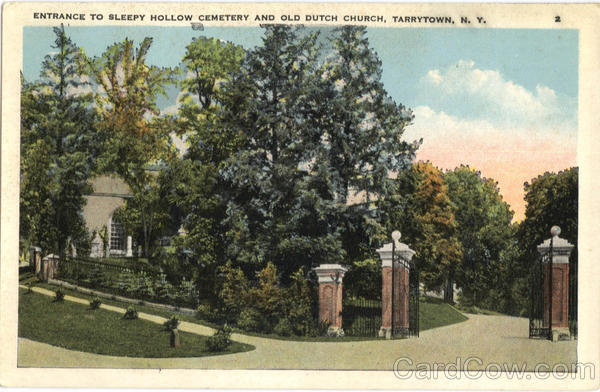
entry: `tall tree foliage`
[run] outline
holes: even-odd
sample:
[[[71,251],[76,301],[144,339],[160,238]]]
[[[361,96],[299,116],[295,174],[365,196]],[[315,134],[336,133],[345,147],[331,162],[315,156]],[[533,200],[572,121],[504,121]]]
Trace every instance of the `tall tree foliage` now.
[[[526,206],[525,218],[520,224],[517,232],[519,256],[519,269],[524,271],[521,278],[516,281],[516,293],[521,300],[520,305],[521,314],[525,314],[528,310],[529,280],[529,273],[533,264],[538,258],[537,246],[550,236],[550,230],[552,226],[557,225],[561,227],[561,237],[566,239],[575,246],[570,258],[570,263],[577,263],[578,257],[577,247],[578,243],[578,167],[574,167],[555,173],[547,172],[524,184]]]
[[[561,226],[561,236],[573,244],[577,245],[578,233],[577,229],[578,219],[578,167],[574,167],[555,173],[547,172],[524,184],[526,206],[525,217],[519,228],[519,239],[524,259],[530,262],[535,259],[537,251],[536,247],[544,240],[550,237],[550,228],[555,225]],[[573,252],[573,257],[577,256],[576,252]]]
[[[21,237],[36,245],[40,245],[46,253],[65,254],[69,237],[80,250],[89,246],[85,227],[81,213],[85,202],[85,194],[91,191],[87,181],[94,169],[99,143],[94,128],[94,113],[91,107],[92,97],[86,92],[87,82],[86,74],[79,64],[80,49],[74,45],[62,26],[54,29],[56,37],[53,47],[55,53],[46,56],[42,64],[41,79],[40,83],[30,84],[22,80],[21,133]]]
[[[313,186],[313,179],[308,174],[307,164],[314,156],[314,149],[310,149],[310,140],[315,134],[308,121],[311,115],[311,93],[315,86],[316,34],[308,34],[300,28],[280,25],[266,26],[263,44],[248,52],[239,73],[226,92],[229,99],[224,119],[229,127],[243,136],[238,150],[229,161],[222,173],[230,188],[227,216],[229,246],[227,250],[229,256],[241,263],[257,267],[273,260],[286,277],[308,261],[333,260],[340,259],[341,251],[337,238],[326,231],[327,219],[315,212],[315,206],[323,200]]]
[[[369,201],[389,197],[393,189],[390,173],[405,169],[409,166],[419,142],[408,143],[402,139],[404,129],[413,119],[412,112],[392,99],[384,88],[382,81],[382,65],[377,55],[370,47],[365,26],[344,26],[334,30],[330,39],[331,51],[325,58],[321,68],[322,81],[316,102],[321,114],[315,127],[320,130],[317,163],[325,166],[339,212],[342,216],[337,219],[344,228],[344,248],[348,250],[350,259],[364,257],[383,236],[382,228],[379,224],[382,218],[371,207]],[[356,195],[360,203],[346,207],[352,197]]]
[[[444,181],[443,173],[429,162],[419,162],[412,165],[411,169],[400,173],[396,181],[396,196],[384,201],[381,208],[387,213],[389,230],[399,229],[402,233],[404,242],[408,243],[415,252],[414,258],[421,273],[422,280],[426,288],[435,290],[444,289],[446,300],[452,301],[452,287],[462,255],[462,249],[458,235],[458,227],[451,201],[448,195],[448,188]]]
[[[221,223],[224,219],[226,206],[222,194],[223,190],[222,181],[218,174],[225,161],[235,151],[239,137],[236,131],[222,125],[222,107],[227,99],[223,92],[235,72],[239,71],[245,51],[239,46],[213,38],[197,37],[186,48],[182,66],[185,77],[181,83],[183,93],[179,100],[180,106],[178,110],[177,129],[178,134],[187,138],[189,148],[182,161],[171,168],[179,181],[173,194],[180,202],[184,218],[183,222],[186,233],[184,245],[196,254],[200,265],[214,273],[217,261],[224,261],[224,231]]]
[[[466,166],[461,166],[444,174],[444,180],[448,187],[448,194],[455,208],[454,213],[457,222],[458,236],[463,249],[461,263],[457,269],[456,282],[461,289],[461,305],[474,305],[501,311],[508,312],[513,308],[513,286],[516,278],[522,274],[517,265],[514,241],[516,226],[511,223],[513,215],[509,205],[503,200],[496,183],[491,179],[483,178],[480,172]]]
[[[156,174],[148,170],[149,165],[166,159],[169,154],[173,154],[173,148],[169,143],[170,122],[156,117],[159,113],[156,103],[157,96],[165,93],[165,85],[173,82],[173,74],[171,70],[147,65],[147,55],[152,43],[152,38],[145,38],[136,49],[132,40],[127,39],[112,45],[99,57],[86,59],[87,67],[98,89],[96,106],[100,116],[99,127],[106,139],[105,148],[100,169],[106,172],[115,172],[123,178],[133,193],[133,198],[127,201],[127,207],[133,215],[139,217],[136,227],[139,232],[144,254],[149,257],[151,244],[158,234],[160,225],[156,225],[159,219]]]
[[[381,84],[381,63],[369,46],[364,28],[348,27],[335,30],[325,48],[317,45],[317,35],[302,29],[279,25],[266,27],[263,45],[248,53],[239,76],[227,91],[230,101],[228,116],[230,128],[238,130],[242,136],[240,149],[223,172],[231,187],[228,221],[231,244],[228,255],[240,261],[261,265],[272,260],[285,276],[307,263],[340,262],[372,250],[373,244],[367,238],[383,234],[380,218],[367,202],[350,206],[349,195],[362,192],[374,198],[385,197],[390,191],[389,173],[408,166],[416,147],[401,140],[404,128],[412,119],[412,113],[391,99]]]

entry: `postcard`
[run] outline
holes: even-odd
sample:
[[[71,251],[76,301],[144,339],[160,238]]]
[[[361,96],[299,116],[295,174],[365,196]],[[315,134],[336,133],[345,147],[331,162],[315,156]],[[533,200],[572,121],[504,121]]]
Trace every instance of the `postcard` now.
[[[597,136],[600,8],[596,5],[554,4],[258,3],[60,3],[11,2],[3,4],[2,121],[0,383],[4,386],[57,387],[388,389],[598,389],[599,266],[594,257],[600,211],[595,201],[600,185],[596,177],[600,140]]]

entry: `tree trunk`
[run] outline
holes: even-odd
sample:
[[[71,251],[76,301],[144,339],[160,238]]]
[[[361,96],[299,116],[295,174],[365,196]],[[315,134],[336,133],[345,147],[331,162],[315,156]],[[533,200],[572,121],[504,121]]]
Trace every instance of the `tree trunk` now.
[[[452,278],[448,278],[445,285],[444,292],[444,301],[447,303],[453,304],[454,302],[454,296],[453,283],[454,283]]]

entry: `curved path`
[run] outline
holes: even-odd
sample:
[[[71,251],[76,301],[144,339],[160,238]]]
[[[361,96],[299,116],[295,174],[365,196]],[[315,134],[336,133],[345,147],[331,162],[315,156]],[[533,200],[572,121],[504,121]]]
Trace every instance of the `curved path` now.
[[[554,342],[528,339],[528,319],[505,316],[468,315],[469,319],[464,322],[422,332],[419,338],[387,341],[383,340],[340,342],[306,342],[270,339],[239,334],[232,334],[233,340],[254,345],[256,349],[248,352],[199,358],[139,358],[117,357],[73,351],[19,337],[18,366],[27,367],[99,367],[122,368],[187,368],[240,369],[332,369],[391,370],[398,358],[404,358],[399,363],[401,368],[414,368],[420,364],[457,364],[461,370],[467,362],[469,369],[481,369],[493,362],[501,366],[524,365],[531,371],[538,363],[545,363],[551,367],[557,363],[571,364],[576,361],[576,341]],[[210,335],[215,331],[209,327],[181,321],[179,330],[206,335]],[[141,312],[138,317],[161,324],[167,319]],[[103,309],[124,313],[125,309],[102,304]],[[89,301],[65,295],[66,300],[88,304]],[[35,292],[53,296],[52,291],[34,287]]]

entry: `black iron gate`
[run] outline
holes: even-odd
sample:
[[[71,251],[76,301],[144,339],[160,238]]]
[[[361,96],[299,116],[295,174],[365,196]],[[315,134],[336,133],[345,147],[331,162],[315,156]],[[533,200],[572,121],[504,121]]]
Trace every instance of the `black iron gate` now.
[[[373,337],[378,337],[382,324],[382,304],[380,296],[376,295],[372,298],[352,297],[347,297],[344,292],[342,311],[342,327],[346,335],[350,336]],[[399,261],[400,267],[392,267],[392,277],[396,277],[396,272],[395,268],[406,268],[408,271],[408,286],[397,284],[392,280],[392,308],[396,306],[408,306],[408,328],[393,325],[394,319],[392,316],[392,329],[394,337],[419,337],[419,299],[420,295],[419,282],[419,272],[414,262],[408,262],[401,259]],[[407,304],[394,304],[393,299],[397,297],[395,290],[408,290],[408,293],[401,292],[398,297],[403,298],[408,294],[408,299]]]
[[[409,326],[408,335],[410,336],[419,337],[419,300],[420,296],[419,277],[419,272],[414,262],[411,262],[409,272]]]
[[[552,303],[551,299],[552,285],[552,245],[549,252],[539,256],[532,267],[530,277],[530,298],[529,321],[529,338],[543,338],[552,340],[552,331],[551,327],[552,313]]]
[[[569,318],[569,328],[571,336],[575,338],[577,337],[578,315],[578,267],[577,262],[578,258],[575,254],[575,257],[571,257],[571,261],[569,265],[569,310],[568,314]]]
[[[345,335],[351,336],[372,337],[377,337],[381,326],[382,318],[382,308],[380,299],[370,299],[359,297],[361,298],[344,298],[342,310],[342,325]]]

